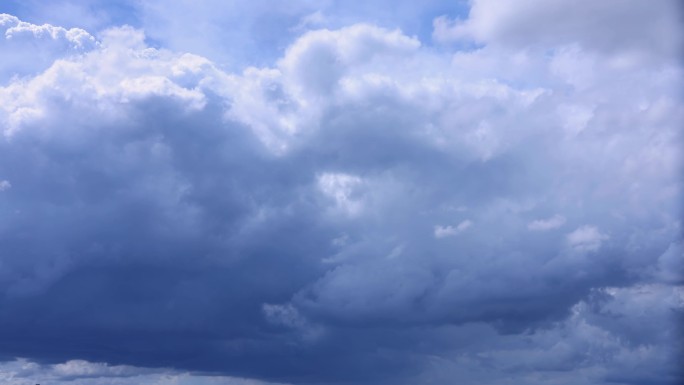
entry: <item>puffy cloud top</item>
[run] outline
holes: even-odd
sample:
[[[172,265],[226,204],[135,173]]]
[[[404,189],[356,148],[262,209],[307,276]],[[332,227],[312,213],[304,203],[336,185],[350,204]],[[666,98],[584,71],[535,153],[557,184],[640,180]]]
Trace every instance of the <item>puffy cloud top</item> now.
[[[66,56],[86,52],[96,47],[97,43],[96,39],[83,29],[75,28],[67,29],[47,24],[37,25],[21,21],[17,17],[0,12],[0,51],[10,53],[3,55],[3,59],[0,63],[0,77],[2,84],[6,84],[6,79],[14,75],[31,75],[43,70],[50,66],[56,59]]]

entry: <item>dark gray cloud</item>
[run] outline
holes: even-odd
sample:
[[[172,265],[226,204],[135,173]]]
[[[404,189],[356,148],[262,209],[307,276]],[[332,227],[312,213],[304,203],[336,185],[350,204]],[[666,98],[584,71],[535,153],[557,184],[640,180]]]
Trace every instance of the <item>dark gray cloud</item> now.
[[[148,367],[303,384],[441,384],[459,378],[464,383],[548,383],[556,376],[556,383],[676,383],[683,378],[676,370],[681,336],[675,326],[683,310],[681,212],[681,67],[666,59],[625,63],[619,52],[598,53],[578,45],[545,51],[523,50],[510,59],[510,47],[446,53],[423,47],[419,39],[365,23],[342,28],[307,32],[295,40],[272,66],[228,74],[203,57],[148,47],[141,31],[126,27],[104,31],[87,51],[57,55],[50,67],[6,81],[0,91],[0,245],[0,357],[9,362],[20,356],[38,364],[34,369],[61,380],[149,375]],[[32,54],[17,50],[17,61]]]

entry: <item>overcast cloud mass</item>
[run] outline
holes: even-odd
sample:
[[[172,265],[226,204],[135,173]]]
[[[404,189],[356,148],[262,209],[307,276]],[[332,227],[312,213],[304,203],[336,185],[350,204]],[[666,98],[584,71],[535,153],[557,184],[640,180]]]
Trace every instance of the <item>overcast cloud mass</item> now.
[[[0,382],[11,385],[258,384],[442,385],[449,384],[596,384],[675,385],[683,383],[684,273],[683,211],[684,11],[679,1],[610,0],[426,1],[270,1],[60,0],[47,2],[12,0],[0,4]]]

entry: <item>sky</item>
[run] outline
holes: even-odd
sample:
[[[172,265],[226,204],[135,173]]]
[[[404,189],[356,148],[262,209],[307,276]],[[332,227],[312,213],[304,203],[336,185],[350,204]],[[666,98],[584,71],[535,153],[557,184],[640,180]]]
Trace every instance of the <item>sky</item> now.
[[[683,234],[684,8],[678,0],[577,0],[366,1],[312,0],[270,1],[11,0],[0,3],[0,383],[11,385],[285,385],[443,385],[447,384],[546,385],[676,385],[684,383],[684,238]]]

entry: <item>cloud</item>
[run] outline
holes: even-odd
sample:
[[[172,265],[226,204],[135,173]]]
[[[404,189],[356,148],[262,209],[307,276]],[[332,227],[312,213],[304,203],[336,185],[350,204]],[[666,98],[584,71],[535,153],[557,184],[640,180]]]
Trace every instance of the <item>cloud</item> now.
[[[511,377],[500,381],[504,384],[513,384],[522,380],[532,384],[543,384],[552,381],[562,384],[572,384],[577,382],[602,383],[620,382],[628,384],[638,384],[651,382],[676,383],[680,374],[675,362],[682,347],[680,342],[660,343],[655,341],[675,341],[679,332],[674,322],[663,328],[647,327],[656,319],[674,319],[671,309],[681,303],[682,289],[658,285],[641,285],[630,288],[607,288],[595,291],[584,300],[573,306],[569,317],[554,327],[529,335],[494,336],[480,330],[471,330],[479,338],[492,340],[485,350],[469,348],[465,354],[457,350],[441,372],[420,378],[417,383],[438,383],[458,375],[466,379],[465,384],[475,384],[493,380],[492,372],[505,371]],[[605,357],[603,363],[585,359],[593,353]],[[528,374],[531,368],[548,373],[549,377]]]
[[[294,90],[301,88],[303,92],[311,92],[317,94],[333,91],[336,85],[343,77],[347,69],[373,62],[376,57],[382,61],[390,57],[402,58],[410,54],[420,47],[419,42],[402,34],[400,30],[389,31],[368,25],[356,25],[336,31],[314,31],[301,36],[287,51],[284,58],[279,62],[279,66],[283,71],[287,79],[292,82],[288,85]]]
[[[343,212],[349,215],[354,215],[359,214],[362,209],[362,202],[354,199],[352,195],[356,186],[362,183],[361,179],[355,176],[345,174],[325,173],[318,176],[318,184],[321,191],[326,195],[334,200],[335,206]]]
[[[576,250],[581,251],[596,251],[600,248],[603,241],[609,238],[606,234],[602,234],[595,226],[585,225],[578,228],[566,236],[567,241],[570,246]]]
[[[469,220],[464,220],[454,227],[450,225],[444,226],[435,226],[434,231],[434,235],[436,238],[440,238],[457,235],[472,226],[472,222]]]
[[[12,15],[0,13],[0,50],[13,53],[5,56],[0,65],[0,79],[4,79],[1,84],[6,84],[5,80],[13,76],[20,76],[33,75],[47,68],[57,59],[87,52],[96,47],[97,43],[96,39],[83,29],[77,28],[67,29],[49,24],[37,25],[25,22]]]
[[[676,350],[668,344],[675,332],[669,314],[682,312],[681,283],[672,272],[681,258],[681,129],[681,70],[664,55],[626,65],[606,59],[597,47],[579,38],[567,47],[553,26],[536,26],[549,31],[552,51],[527,49],[537,34],[519,36],[525,44],[500,47],[497,33],[475,35],[484,3],[474,2],[466,36],[485,46],[471,50],[438,49],[403,31],[364,23],[305,32],[287,39],[284,49],[265,65],[230,71],[204,56],[152,45],[140,28],[120,27],[102,31],[90,47],[76,52],[66,44],[44,64],[16,78],[7,71],[0,89],[0,176],[13,184],[0,195],[0,240],[4,248],[0,271],[0,355],[7,360],[26,356],[28,370],[49,370],[56,380],[129,377],[131,381],[192,382],[189,372],[290,383],[441,384],[457,377],[468,383],[548,383],[559,373],[561,383],[576,383],[575,374],[586,383],[627,381],[625,372],[640,381],[676,383]],[[630,34],[618,35],[621,47],[631,49]],[[173,21],[190,26],[193,14]],[[566,27],[582,36],[582,23]]]
[[[122,365],[114,366],[103,363],[91,362],[80,360],[73,360],[52,365],[43,365],[23,359],[19,359],[0,364],[0,377],[6,385],[33,385],[37,383],[64,384],[125,385],[132,385],[142,383],[160,385],[175,385],[182,384],[208,385],[212,384],[223,385],[262,385],[267,384],[261,381],[233,377],[219,376],[210,376],[179,372],[169,369],[157,369],[141,368]],[[278,383],[267,383],[274,385]]]
[[[555,215],[547,219],[542,219],[534,220],[527,224],[527,228],[532,231],[546,231],[558,228],[562,226],[566,221],[565,217],[559,215]]]
[[[617,53],[675,58],[679,55],[682,43],[681,32],[681,4],[676,1],[663,1],[656,4],[647,4],[636,1],[604,1],[599,3],[585,0],[572,4],[559,0],[548,1],[528,0],[515,4],[500,5],[497,1],[477,0],[472,2],[468,17],[464,20],[442,16],[435,19],[433,37],[439,41],[470,40],[497,45],[557,47],[576,43],[587,49],[610,54]]]
[[[351,3],[339,0],[316,2],[308,0],[293,0],[286,5],[276,4],[270,1],[258,0],[247,3],[232,1],[205,1],[200,4],[180,3],[169,4],[165,1],[153,0],[142,3],[132,1],[116,0],[117,8],[131,7],[137,20],[133,21],[126,19],[118,24],[129,24],[144,28],[151,38],[162,43],[166,47],[179,51],[190,51],[212,59],[221,67],[227,67],[238,71],[247,65],[268,66],[281,57],[284,51],[305,32],[327,29],[332,31],[359,24],[369,24],[390,29],[400,28],[406,36],[417,36],[428,40],[431,30],[431,20],[435,12],[462,12],[466,5],[456,2],[449,3],[439,0],[426,0],[419,3],[401,3],[385,0],[376,0],[360,3]],[[117,13],[99,4],[88,4],[92,8],[106,8],[105,16]]]

